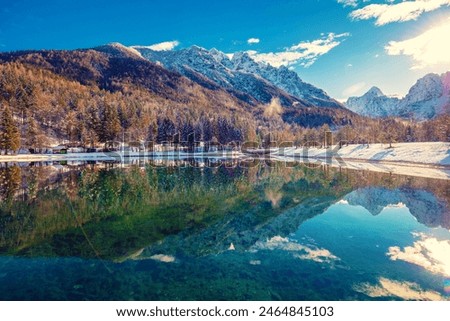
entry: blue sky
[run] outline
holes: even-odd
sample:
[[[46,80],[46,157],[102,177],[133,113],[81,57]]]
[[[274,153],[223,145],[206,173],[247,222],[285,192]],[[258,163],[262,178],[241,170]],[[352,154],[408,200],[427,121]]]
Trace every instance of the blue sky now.
[[[207,48],[216,48],[227,53],[249,51],[256,59],[276,65],[284,64],[297,71],[301,78],[322,88],[339,100],[349,96],[362,94],[375,84],[388,94],[404,95],[417,79],[430,72],[442,73],[450,70],[450,0],[284,0],[173,1],[113,0],[52,0],[42,1],[20,0],[0,0],[0,51],[31,49],[70,49],[91,47],[111,42],[119,42],[125,45],[150,45],[165,42],[178,43],[177,49],[195,44]]]

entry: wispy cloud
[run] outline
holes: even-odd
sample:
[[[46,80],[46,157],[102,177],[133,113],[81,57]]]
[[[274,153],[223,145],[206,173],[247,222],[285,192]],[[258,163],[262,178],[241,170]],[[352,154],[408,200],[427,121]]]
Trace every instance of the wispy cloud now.
[[[161,254],[157,254],[150,257],[150,259],[157,261],[158,261],[166,263],[172,263],[176,261],[175,257],[170,255]]]
[[[370,2],[370,0],[337,0],[337,2],[341,4],[345,7],[352,7],[354,8],[358,6],[360,4],[358,3],[364,2],[362,3]],[[394,0],[387,0],[387,2],[392,2],[396,0]]]
[[[412,282],[400,281],[392,280],[387,278],[381,277],[378,282],[378,284],[373,285],[368,283],[364,283],[356,285],[353,287],[355,291],[362,293],[368,296],[373,298],[392,297],[396,297],[400,298],[404,300],[426,300],[431,301],[446,300],[438,292],[429,290],[425,290],[421,288],[418,284]]]
[[[395,22],[403,22],[416,19],[424,13],[436,10],[444,6],[450,6],[450,0],[416,0],[412,1],[403,1],[398,3],[380,4],[370,4],[360,9],[354,10],[350,15],[351,18],[358,20],[363,20],[376,19],[375,25],[380,26]]]
[[[256,44],[260,43],[260,39],[258,38],[249,38],[247,41],[248,44]]]
[[[445,65],[450,66],[449,44],[448,41],[450,33],[450,19],[441,25],[433,28],[415,37],[401,41],[393,41],[389,42],[385,49],[388,55],[401,55],[410,56],[414,62],[412,69],[421,69],[429,66],[440,65]]]
[[[366,83],[364,82],[359,82],[357,83],[352,85],[348,87],[343,91],[342,95],[345,97],[353,96],[354,95],[360,93],[365,87],[366,89]]]
[[[358,3],[358,0],[337,0],[338,3],[343,4],[344,7],[350,6],[353,7],[357,7]]]
[[[132,46],[132,48],[138,48],[136,49],[143,48],[150,49],[156,51],[167,51],[172,50],[180,44],[179,41],[175,41],[168,41],[155,44],[148,46]]]
[[[304,41],[285,49],[284,51],[277,52],[261,53],[254,51],[248,51],[249,54],[255,61],[267,63],[275,67],[287,66],[295,64],[299,64],[304,67],[307,68],[314,64],[319,57],[327,53],[334,48],[341,44],[344,39],[351,35],[348,33],[337,34],[333,33],[326,34],[322,34],[322,38],[311,41]]]
[[[399,246],[390,247],[387,254],[391,260],[401,260],[421,267],[433,273],[439,274],[450,278],[450,241],[444,240],[439,240],[433,237],[429,237],[423,234],[417,234],[415,235],[421,239],[413,243],[413,246],[407,246],[402,250]]]
[[[288,252],[292,253],[293,257],[304,260],[310,260],[319,263],[332,263],[341,259],[332,254],[329,250],[312,245],[304,245],[300,244],[295,241],[279,236],[275,236],[265,242],[259,241],[251,248],[251,251],[266,250],[279,250]]]

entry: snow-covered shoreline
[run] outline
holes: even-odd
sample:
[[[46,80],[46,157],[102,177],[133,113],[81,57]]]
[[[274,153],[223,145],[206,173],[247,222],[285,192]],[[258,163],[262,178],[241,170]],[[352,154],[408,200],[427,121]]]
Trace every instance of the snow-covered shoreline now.
[[[320,148],[297,149],[289,148],[276,152],[271,158],[281,161],[287,161],[312,162],[316,161],[320,164],[327,164],[333,167],[338,167],[359,170],[364,170],[402,175],[440,179],[450,179],[450,143],[433,143],[400,143],[392,144],[393,148],[389,148],[389,144],[355,145],[342,146],[339,150],[337,146],[328,149]]]
[[[363,144],[343,146],[340,150],[336,145],[328,149],[322,148],[287,148],[274,153],[277,157],[288,157],[296,159],[304,158],[321,159],[325,159],[330,158],[354,161],[382,162],[415,165],[426,165],[441,166],[445,167],[450,166],[450,143],[434,142],[426,143],[393,143],[391,148],[386,144],[373,144],[367,145]]]
[[[260,156],[233,151],[203,153],[167,152],[155,152],[145,153],[139,152],[79,153],[57,154],[36,154],[0,155],[0,162],[22,163],[37,162],[88,161],[102,161],[129,162],[137,160],[171,160],[195,158],[212,158],[220,160],[233,159],[245,161],[255,158],[288,162],[315,162],[332,166],[360,170],[365,170],[439,179],[450,179],[450,143],[395,143],[391,149],[388,144],[356,145],[343,146],[339,150],[336,145],[329,149],[319,148],[297,148],[271,149],[271,153]]]
[[[198,157],[228,159],[242,157],[243,153],[232,151],[200,153],[188,153],[180,151],[162,152],[119,152],[105,152],[83,153],[51,154],[28,154],[6,155],[0,155],[0,162],[40,162],[63,161],[122,161],[126,159],[179,159]]]
[[[393,143],[391,149],[388,144],[363,144],[343,146],[344,147],[333,146],[327,149],[323,148],[286,148],[280,149],[272,148],[270,154],[260,155],[263,157],[269,157],[275,159],[292,158],[296,160],[310,159],[330,159],[354,161],[403,163],[413,165],[429,165],[446,167],[450,165],[450,143],[434,142],[427,143]],[[204,153],[189,153],[182,151],[156,152],[119,152],[72,153],[62,154],[32,154],[0,155],[0,162],[22,162],[78,160],[95,160],[118,161],[129,158],[133,159],[138,158],[166,158],[168,159],[200,157],[211,158],[230,158],[259,157],[255,154],[247,154],[235,151],[220,151]]]

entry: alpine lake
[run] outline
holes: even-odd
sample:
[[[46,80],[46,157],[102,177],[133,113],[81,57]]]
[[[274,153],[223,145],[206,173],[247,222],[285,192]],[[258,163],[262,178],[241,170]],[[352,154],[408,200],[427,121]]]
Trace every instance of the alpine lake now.
[[[354,170],[311,163],[264,162],[244,167],[234,160],[201,159],[151,160],[120,164],[112,162],[3,163],[0,168],[0,300],[450,300],[450,180],[405,176],[386,173]]]

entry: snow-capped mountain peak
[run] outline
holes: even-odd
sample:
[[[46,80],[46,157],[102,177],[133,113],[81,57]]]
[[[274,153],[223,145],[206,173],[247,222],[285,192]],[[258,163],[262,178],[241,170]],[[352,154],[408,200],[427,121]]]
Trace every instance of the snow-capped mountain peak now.
[[[417,81],[411,88],[405,98],[405,99],[409,104],[418,102],[428,100],[442,96],[443,90],[443,85],[441,79],[441,77],[436,74],[428,74],[422,78]]]
[[[374,86],[363,96],[370,97],[378,97],[385,96],[382,91],[378,87]]]
[[[428,74],[417,81],[411,88],[408,93],[399,105],[399,116],[406,117],[411,117],[421,119],[431,118],[437,115],[442,114],[449,105],[450,101],[449,93],[444,91],[444,85],[443,80],[445,80],[445,74],[441,76],[434,74]]]
[[[251,73],[258,73],[258,71],[262,66],[258,63],[253,60],[247,52],[239,52],[234,54],[232,59],[230,60],[232,61],[234,70],[239,71],[241,71]]]
[[[218,63],[224,63],[224,62],[229,64],[230,60],[228,56],[222,52],[216,49],[217,48],[212,48],[209,52],[214,58]]]
[[[285,106],[299,105],[308,106],[331,107],[342,108],[341,104],[327,95],[323,90],[302,81],[295,71],[291,71],[285,67],[276,68],[269,65],[257,62],[246,52],[237,52],[230,56],[214,48],[210,50],[197,46],[192,46],[184,49],[169,51],[155,51],[141,47],[135,47],[143,56],[151,61],[159,62],[168,68],[178,72],[192,79],[201,77],[205,77],[217,85],[237,93],[243,93],[252,97],[258,101],[264,103],[270,102],[271,98],[278,97]]]
[[[375,117],[385,117],[389,115],[394,112],[399,100],[396,98],[387,97],[379,88],[374,86],[367,92],[363,96],[359,97],[350,97],[345,104],[349,109],[359,114],[364,116]]]
[[[401,99],[384,95],[379,88],[373,87],[365,94],[360,97],[350,97],[345,104],[350,109],[362,115],[373,117],[379,117],[394,116],[407,118],[424,119],[429,119],[441,114],[450,112],[450,71],[440,76],[436,74],[427,74],[413,85],[406,96]]]

